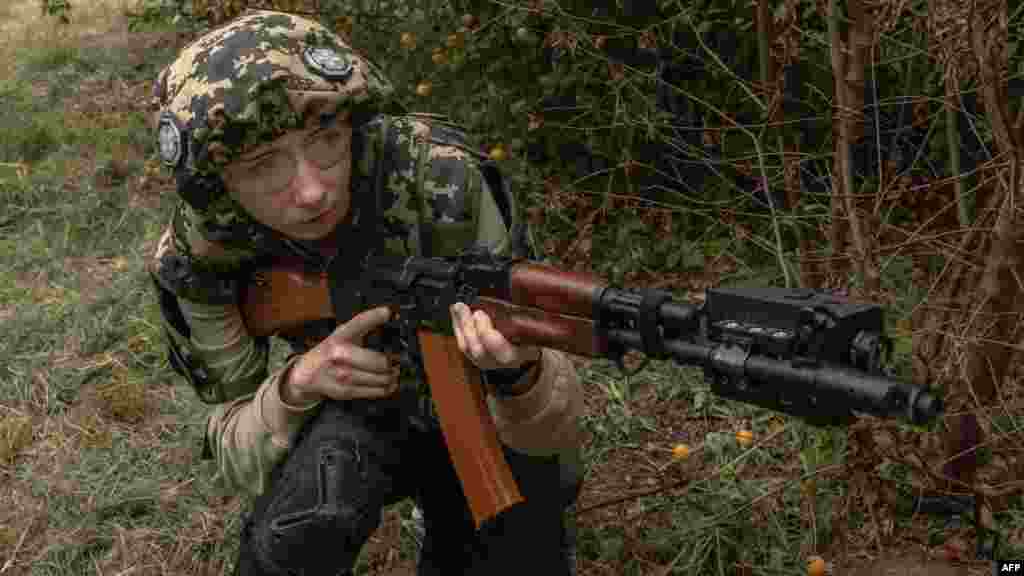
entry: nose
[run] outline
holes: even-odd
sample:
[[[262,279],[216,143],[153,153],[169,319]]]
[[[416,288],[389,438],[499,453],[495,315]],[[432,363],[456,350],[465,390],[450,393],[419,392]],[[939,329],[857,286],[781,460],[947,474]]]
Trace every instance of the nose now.
[[[319,169],[304,158],[301,154],[297,156],[296,167],[296,173],[295,180],[296,188],[295,201],[298,206],[314,208],[322,204],[326,191],[319,177]]]

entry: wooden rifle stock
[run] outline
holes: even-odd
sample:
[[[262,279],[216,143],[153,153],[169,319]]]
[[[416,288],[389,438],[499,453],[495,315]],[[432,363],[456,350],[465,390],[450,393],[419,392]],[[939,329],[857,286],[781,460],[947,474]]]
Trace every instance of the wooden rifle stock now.
[[[500,447],[495,426],[486,404],[479,372],[459,350],[454,337],[420,329],[418,336],[428,383],[446,442],[477,527],[523,500]],[[334,317],[326,274],[313,276],[291,267],[281,266],[258,271],[250,284],[243,288],[241,306],[248,333],[254,336],[291,333],[307,322]],[[481,297],[471,308],[484,310],[491,318],[496,329],[514,344],[526,344],[557,349],[592,358],[604,348],[604,342],[595,337],[592,319],[558,315],[536,308],[517,306],[503,300]]]
[[[241,306],[243,318],[249,334],[256,337],[290,333],[308,322],[333,318],[334,314],[330,301],[329,287],[326,273],[315,276],[289,267],[275,267],[257,271],[249,284],[243,287],[241,294]]]

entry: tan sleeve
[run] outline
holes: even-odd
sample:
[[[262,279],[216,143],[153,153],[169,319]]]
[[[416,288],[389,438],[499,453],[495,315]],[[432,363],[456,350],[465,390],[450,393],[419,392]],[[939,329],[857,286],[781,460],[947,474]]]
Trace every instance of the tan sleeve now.
[[[295,435],[309,417],[315,414],[320,403],[297,407],[288,405],[281,399],[279,386],[299,357],[295,357],[263,383],[257,392],[224,405],[216,407],[208,421],[207,434],[218,465],[219,473],[230,485],[255,497],[262,494],[268,489],[273,468],[288,454]]]
[[[207,437],[222,477],[233,487],[253,495],[261,494],[267,487],[272,469],[288,452],[292,437],[313,413],[318,404],[293,408],[282,401],[279,392],[281,382],[298,358],[297,356],[262,381],[257,390],[232,390],[230,396],[233,400],[215,407],[208,421]],[[215,380],[225,387],[230,385],[252,360],[253,339],[247,334],[238,306],[206,305],[179,299],[183,314],[190,325],[192,349],[204,360]]]
[[[545,456],[568,452],[578,449],[582,439],[580,424],[583,409],[582,388],[574,366],[563,352],[543,348],[540,372],[537,383],[526,393],[520,396],[498,399],[490,396],[489,403],[501,441],[514,450],[531,456]]]

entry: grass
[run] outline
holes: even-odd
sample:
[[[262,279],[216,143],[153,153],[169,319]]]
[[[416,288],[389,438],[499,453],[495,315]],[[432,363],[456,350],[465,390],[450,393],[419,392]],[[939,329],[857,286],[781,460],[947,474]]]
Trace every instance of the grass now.
[[[72,27],[56,33],[20,3],[0,9],[23,18],[24,28],[3,28],[2,54],[13,55],[0,80],[0,164],[11,168],[0,175],[0,438],[0,573],[17,575],[152,574],[222,574],[233,566],[243,501],[219,481],[212,463],[197,458],[208,407],[169,368],[145,264],[175,202],[169,178],[156,171],[145,102],[149,81],[172,54],[168,43],[142,49],[144,59],[125,49],[116,3],[75,4]],[[834,552],[836,528],[846,528],[855,558],[873,554],[875,526],[851,483],[832,466],[846,462],[847,433],[823,431],[743,405],[714,398],[694,370],[661,363],[626,379],[606,360],[579,363],[586,390],[586,484],[577,519],[580,574],[735,574],[737,564],[750,566],[754,575],[800,574],[807,554]],[[375,574],[377,566],[411,562],[415,550],[403,519],[411,506],[406,502],[391,509],[376,538],[360,559],[357,574]],[[937,548],[949,532],[938,522],[896,515],[890,529],[903,549]],[[1011,556],[1024,552],[1024,516],[1019,499],[1000,517]],[[879,473],[908,485],[912,474],[906,465],[890,463]],[[686,460],[674,461],[670,448],[683,442],[694,450]],[[744,447],[734,436],[739,428],[753,431],[755,443]],[[611,506],[600,503],[631,493],[638,497]],[[844,495],[852,502],[849,516],[838,512]],[[911,439],[926,436],[903,427],[895,432]],[[1019,419],[1001,422],[1010,430]]]
[[[29,45],[0,79],[0,162],[7,170],[0,172],[0,314],[5,337],[0,344],[0,504],[0,569],[6,574],[59,575],[125,573],[218,574],[232,568],[237,550],[240,513],[246,503],[222,484],[212,463],[198,460],[208,409],[168,367],[156,307],[144,266],[175,204],[170,179],[156,170],[148,118],[149,82],[174,53],[169,42],[133,46],[144,58],[127,53],[116,17],[102,23],[100,6],[75,6],[75,20],[81,28],[48,35],[24,6],[6,5],[5,12],[26,14],[25,30],[6,30],[5,50],[18,41]],[[399,516],[408,514],[409,503],[391,509],[381,531],[402,532]],[[401,552],[407,560],[415,553],[407,537]],[[359,567],[363,574],[371,561],[368,554]],[[96,38],[97,31],[116,30]]]

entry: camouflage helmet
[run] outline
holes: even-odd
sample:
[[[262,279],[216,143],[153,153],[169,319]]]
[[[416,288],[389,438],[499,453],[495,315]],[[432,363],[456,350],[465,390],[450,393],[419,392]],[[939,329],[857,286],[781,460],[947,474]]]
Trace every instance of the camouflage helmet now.
[[[159,75],[153,90],[160,112],[156,136],[161,161],[174,172],[179,195],[185,200],[200,229],[215,236],[218,225],[226,226],[247,215],[227,193],[220,175],[221,169],[251,147],[274,140],[288,131],[303,127],[308,114],[330,115],[348,110],[357,118],[385,109],[394,90],[378,66],[354,51],[345,41],[317,22],[286,13],[254,10],[191,42]]]

